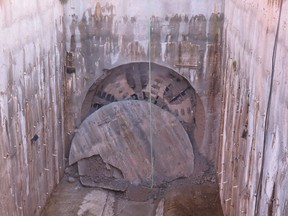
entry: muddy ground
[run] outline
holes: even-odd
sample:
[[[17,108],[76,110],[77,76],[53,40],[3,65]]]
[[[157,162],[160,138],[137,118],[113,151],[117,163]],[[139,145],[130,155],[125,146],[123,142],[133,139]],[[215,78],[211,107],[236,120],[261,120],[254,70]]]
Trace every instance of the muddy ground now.
[[[66,170],[66,174],[60,184],[56,188],[43,211],[42,216],[50,216],[59,215],[64,216],[68,215],[91,216],[177,216],[221,216],[223,215],[220,203],[218,185],[214,176],[208,171],[202,175],[177,180],[160,186],[156,188],[135,186],[129,186],[125,192],[119,192],[97,188],[83,187],[79,180],[76,167],[71,167]]]

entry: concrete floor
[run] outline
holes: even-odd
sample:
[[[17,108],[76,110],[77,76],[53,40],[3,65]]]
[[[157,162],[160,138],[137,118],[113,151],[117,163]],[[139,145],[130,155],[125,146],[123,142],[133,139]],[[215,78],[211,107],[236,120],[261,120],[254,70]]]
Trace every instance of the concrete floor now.
[[[80,216],[165,216],[206,216],[212,216],[210,215],[219,216],[223,215],[220,205],[216,183],[206,183],[199,185],[189,185],[180,181],[174,182],[166,187],[165,189],[153,189],[153,196],[147,196],[147,190],[131,190],[125,193],[127,194],[117,192],[109,191],[97,188],[91,188],[83,187],[78,180],[72,183],[68,182],[68,177],[64,177],[64,178],[54,191],[45,208],[41,216],[52,216],[56,215],[67,216],[75,215]]]
[[[154,210],[156,206],[154,200],[151,199],[144,202],[139,202],[135,201],[127,200],[118,195],[114,192],[106,190],[95,188],[90,188],[84,187],[77,181],[73,183],[70,183],[63,179],[54,192],[42,214],[42,216],[50,216],[59,215],[66,216],[75,215],[82,216],[93,215],[98,216],[102,215],[109,216],[115,215],[120,216],[154,216]]]

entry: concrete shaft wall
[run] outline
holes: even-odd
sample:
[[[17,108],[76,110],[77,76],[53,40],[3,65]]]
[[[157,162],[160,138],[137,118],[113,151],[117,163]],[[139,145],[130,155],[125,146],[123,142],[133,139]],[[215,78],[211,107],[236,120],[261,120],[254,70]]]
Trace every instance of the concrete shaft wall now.
[[[2,0],[0,4],[0,69],[1,73],[0,84],[0,180],[0,216],[23,215],[38,215],[63,172],[64,165],[63,146],[64,128],[63,117],[62,58],[63,54],[62,33],[63,28],[61,18],[63,11],[60,1],[54,0],[36,1],[38,0],[20,1],[12,0],[8,1]]]
[[[288,157],[287,135],[288,121],[288,75],[287,71],[288,67],[287,57],[288,51],[287,25],[288,19],[288,2],[284,0],[280,22],[279,35],[275,45],[276,32],[281,4],[280,0],[271,1],[253,0],[240,1],[228,0],[225,4],[225,24],[224,28],[225,52],[225,59],[222,83],[224,87],[222,103],[222,130],[219,157],[218,175],[220,180],[220,187],[222,203],[225,215],[288,215],[288,197],[287,193],[288,187],[287,167]],[[268,113],[267,109],[270,90],[271,92],[271,107]],[[273,50],[275,50],[275,65],[272,64]],[[271,77],[274,69],[274,78]]]
[[[220,96],[220,82],[221,72],[220,68],[221,56],[221,30],[223,22],[222,5],[222,0],[208,0],[204,1],[192,0],[173,0],[168,2],[164,0],[151,1],[135,0],[122,0],[80,1],[70,0],[64,5],[65,17],[67,54],[66,65],[75,68],[75,73],[67,74],[66,78],[67,102],[68,106],[65,112],[68,120],[66,126],[68,150],[76,127],[81,124],[81,106],[90,87],[103,73],[103,69],[110,69],[123,64],[133,62],[154,62],[175,70],[188,79],[200,97],[203,104],[203,110],[199,110],[202,116],[203,121],[195,124],[204,124],[205,128],[202,141],[199,145],[199,153],[214,165],[216,145],[214,141],[218,139],[219,130]]]
[[[127,63],[141,61],[149,61],[148,52],[150,48],[150,61],[172,68],[188,79],[196,90],[202,101],[205,110],[200,111],[203,115],[203,121],[196,124],[205,124],[205,133],[199,151],[206,158],[206,162],[215,162],[215,142],[218,138],[219,113],[220,77],[222,12],[222,0],[200,1],[196,0],[150,1],[103,0],[99,1],[90,0],[82,1],[71,0],[65,1],[52,0],[21,2],[0,0],[0,66],[1,70],[0,89],[0,180],[0,215],[39,215],[49,195],[63,173],[64,164],[75,129],[80,124],[82,103],[90,87],[103,73],[103,69],[109,69]],[[75,69],[75,73],[67,74]],[[65,12],[64,22],[62,16]],[[66,124],[64,128],[64,115]],[[64,62],[66,66],[63,72]]]

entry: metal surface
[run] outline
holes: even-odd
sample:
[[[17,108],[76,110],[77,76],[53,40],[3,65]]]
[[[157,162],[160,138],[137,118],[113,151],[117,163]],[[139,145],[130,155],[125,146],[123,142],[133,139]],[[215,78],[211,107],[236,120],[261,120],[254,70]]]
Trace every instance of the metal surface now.
[[[151,176],[149,126],[149,104],[144,101],[121,101],[123,102],[112,103],[100,109],[89,116],[81,125],[72,142],[69,159],[69,163],[72,164],[84,158],[90,157],[94,155],[100,155],[105,163],[117,168],[121,171],[125,179],[134,184],[145,183],[149,183]],[[168,112],[161,109],[154,105],[152,105],[153,149],[155,164],[155,183],[158,184],[165,181],[170,181],[177,178],[191,175],[193,171],[194,161],[194,156],[191,143],[186,132],[178,120]]]

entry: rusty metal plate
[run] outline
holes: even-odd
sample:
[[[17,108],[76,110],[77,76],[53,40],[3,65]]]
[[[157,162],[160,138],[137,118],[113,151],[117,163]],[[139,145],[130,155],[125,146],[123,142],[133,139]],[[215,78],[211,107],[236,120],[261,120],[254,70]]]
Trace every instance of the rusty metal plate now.
[[[84,160],[96,155],[100,156],[107,167],[111,166],[118,169],[126,180],[133,184],[150,184],[151,178],[151,174],[153,173],[155,184],[160,184],[181,177],[187,177],[192,174],[194,166],[194,156],[192,146],[185,130],[177,118],[170,113],[152,104],[151,105],[151,117],[149,103],[145,101],[122,101],[112,103],[101,108],[92,114],[82,123],[73,140],[70,152],[69,163],[72,164],[80,160]],[[80,175],[91,176],[97,175],[93,167],[87,168],[80,167]],[[152,172],[151,157],[151,148],[153,149],[154,167],[154,172]],[[150,116],[151,118],[151,131],[150,128]],[[87,165],[88,163],[82,163]]]

